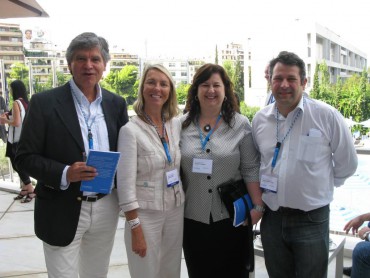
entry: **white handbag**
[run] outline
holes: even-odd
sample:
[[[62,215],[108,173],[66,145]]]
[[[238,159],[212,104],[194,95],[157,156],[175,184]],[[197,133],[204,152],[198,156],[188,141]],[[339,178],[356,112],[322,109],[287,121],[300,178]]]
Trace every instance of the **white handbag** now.
[[[8,136],[8,142],[12,143],[12,144],[17,142],[19,141],[23,123],[24,118],[25,114],[25,109],[21,101],[20,100],[16,100],[16,104],[17,102],[20,109],[21,115],[21,124],[17,127],[9,127]],[[9,116],[10,120],[12,120],[13,116]]]

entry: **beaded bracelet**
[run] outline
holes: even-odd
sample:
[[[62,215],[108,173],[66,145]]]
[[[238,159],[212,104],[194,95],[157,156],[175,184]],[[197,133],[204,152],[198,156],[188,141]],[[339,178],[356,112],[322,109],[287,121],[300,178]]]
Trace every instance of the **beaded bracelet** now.
[[[135,218],[131,220],[129,220],[127,221],[131,229],[133,229],[139,226],[140,225],[140,221],[138,217],[136,218]]]

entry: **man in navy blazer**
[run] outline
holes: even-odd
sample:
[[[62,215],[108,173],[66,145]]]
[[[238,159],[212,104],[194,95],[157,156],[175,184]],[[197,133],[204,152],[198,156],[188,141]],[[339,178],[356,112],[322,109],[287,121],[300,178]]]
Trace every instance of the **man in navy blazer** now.
[[[124,98],[100,88],[99,82],[109,60],[109,50],[107,40],[92,33],[82,33],[72,40],[66,52],[66,59],[73,78],[63,86],[44,92],[33,95],[24,122],[16,158],[16,165],[38,181],[35,190],[36,195],[34,216],[36,234],[43,242],[46,264],[49,277],[61,278],[82,277],[80,278],[107,277],[110,255],[112,250],[119,212],[116,189],[113,189],[111,194],[106,195],[93,192],[80,192],[81,181],[93,179],[98,174],[95,168],[87,166],[84,160],[90,149],[105,151],[116,151],[118,131],[128,120],[126,104]]]

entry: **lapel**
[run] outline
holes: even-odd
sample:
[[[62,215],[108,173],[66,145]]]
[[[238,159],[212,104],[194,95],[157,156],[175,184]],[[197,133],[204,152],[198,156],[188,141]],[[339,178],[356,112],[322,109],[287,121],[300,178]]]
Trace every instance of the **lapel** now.
[[[69,83],[66,83],[60,90],[55,92],[57,95],[57,101],[56,110],[61,119],[64,124],[64,126],[69,132],[80,148],[82,153],[85,151],[83,141],[81,130],[75,106],[72,95],[71,89]]]
[[[101,104],[107,128],[110,149],[111,151],[116,149],[116,142],[115,138],[117,137],[117,119],[118,115],[115,115],[115,109],[112,109],[115,107],[114,102],[114,97],[102,88],[102,100]]]

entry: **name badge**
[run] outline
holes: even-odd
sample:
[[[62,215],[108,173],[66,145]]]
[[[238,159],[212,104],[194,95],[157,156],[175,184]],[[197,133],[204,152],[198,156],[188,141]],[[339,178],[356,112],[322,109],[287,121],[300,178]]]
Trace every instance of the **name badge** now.
[[[212,172],[213,160],[207,159],[194,158],[193,161],[193,163],[192,172],[196,173],[211,174],[212,174]]]
[[[276,176],[268,175],[262,175],[261,178],[260,183],[260,187],[271,192],[277,193],[278,178]]]
[[[167,187],[172,187],[177,184],[179,183],[179,177],[177,169],[172,169],[174,170],[171,170],[167,172],[166,173],[167,183]]]

